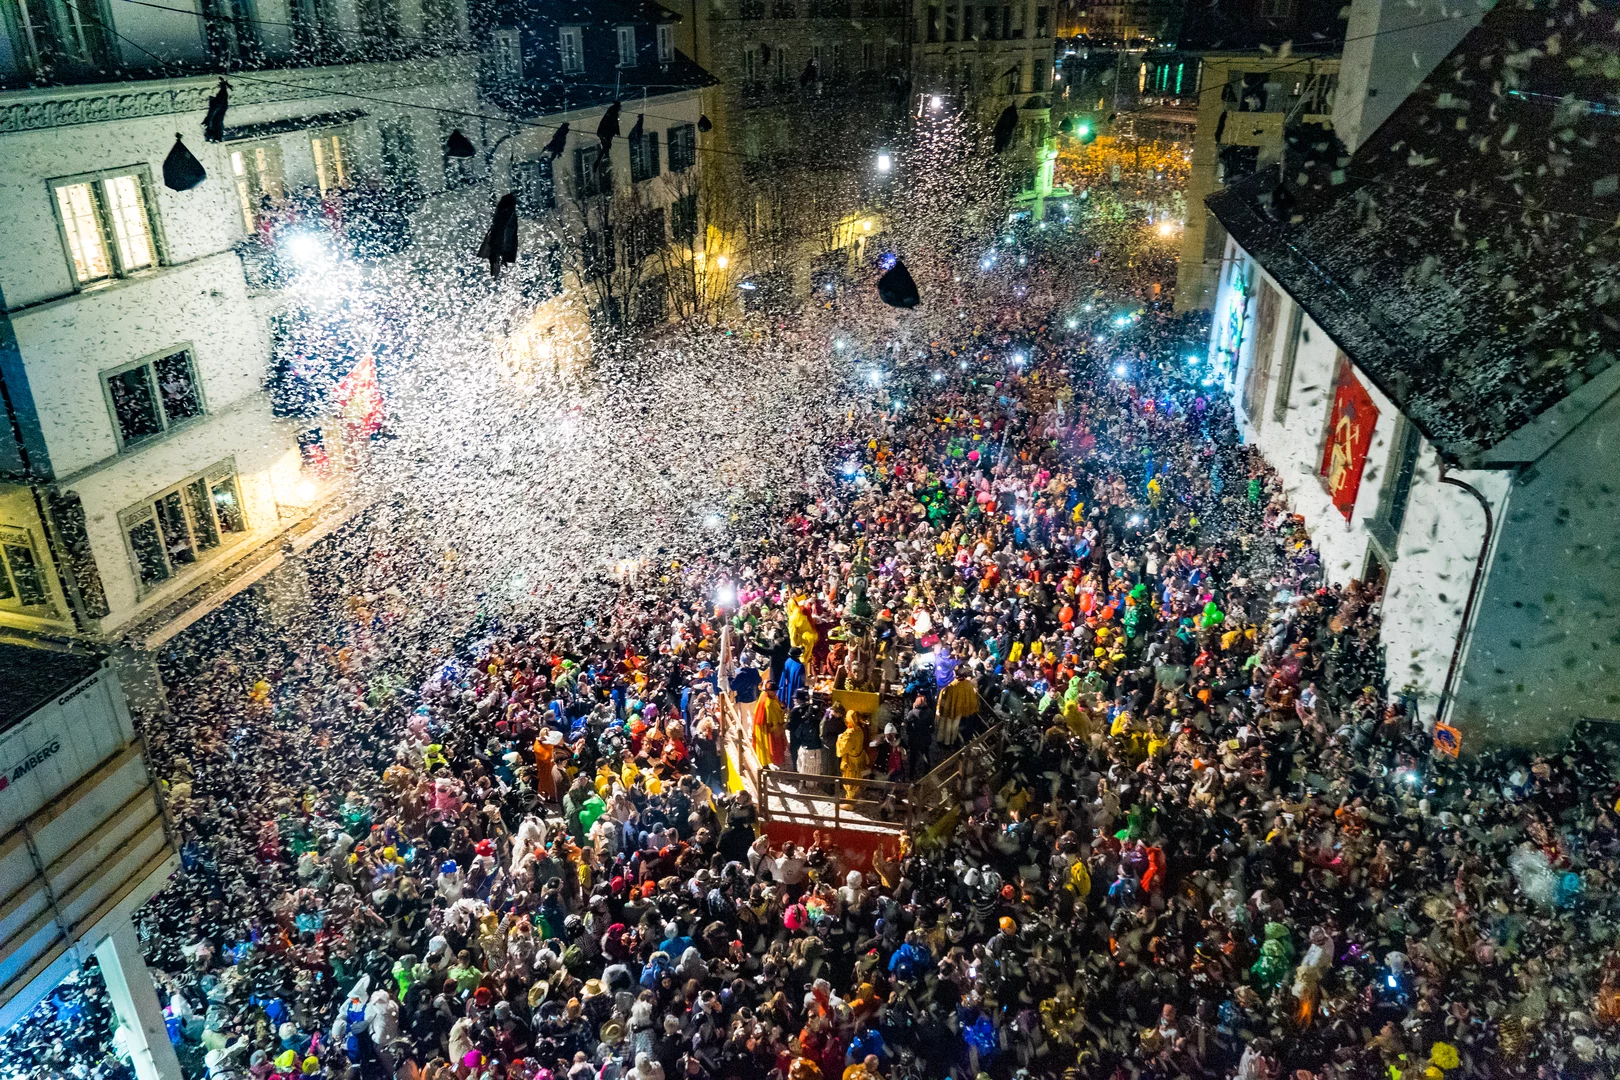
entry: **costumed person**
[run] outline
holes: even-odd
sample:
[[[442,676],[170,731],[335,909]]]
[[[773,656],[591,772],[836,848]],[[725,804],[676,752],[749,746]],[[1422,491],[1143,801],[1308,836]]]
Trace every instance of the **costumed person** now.
[[[968,677],[969,672],[960,666],[941,693],[936,708],[935,740],[938,751],[942,754],[949,754],[962,740],[960,730],[963,719],[976,714],[980,708],[980,701],[976,686]]]
[[[754,709],[754,749],[760,768],[783,767],[787,757],[786,717],[780,701],[776,696],[774,688],[765,686]]]
[[[858,714],[848,713],[845,718],[845,731],[838,738],[836,745],[841,775],[848,779],[865,780],[869,763],[866,729]],[[860,793],[861,785],[845,783],[845,799],[855,800]]]

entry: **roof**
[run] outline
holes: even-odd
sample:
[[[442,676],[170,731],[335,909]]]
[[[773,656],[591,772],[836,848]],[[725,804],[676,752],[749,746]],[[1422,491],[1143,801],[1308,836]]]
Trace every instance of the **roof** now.
[[[0,731],[22,721],[57,695],[66,692],[98,671],[103,660],[95,655],[57,651],[0,642]]]
[[[1476,458],[1613,366],[1620,343],[1620,78],[1601,70],[1612,52],[1613,10],[1575,0],[1529,0],[1495,7],[1389,118],[1348,159],[1330,134],[1296,141],[1282,166],[1257,174],[1206,200],[1216,217],[1443,454],[1454,461]]]

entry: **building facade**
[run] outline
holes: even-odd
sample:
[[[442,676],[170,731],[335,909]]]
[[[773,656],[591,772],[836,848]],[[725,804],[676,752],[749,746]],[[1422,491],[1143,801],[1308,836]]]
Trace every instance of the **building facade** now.
[[[0,594],[0,628],[25,635],[160,638],[305,529],[335,496],[358,429],[345,424],[332,399],[301,387],[295,341],[312,305],[340,305],[370,265],[413,249],[413,224],[430,216],[470,178],[460,162],[442,153],[447,118],[477,109],[474,60],[464,51],[465,15],[458,3],[337,4],[315,10],[270,0],[247,9],[179,13],[112,0],[51,0],[8,11],[0,41],[0,210],[10,242],[0,252],[0,369],[9,421],[0,466],[0,533],[6,555]],[[166,186],[163,168],[178,133],[208,176],[189,191]],[[221,142],[205,141],[200,123],[225,67],[232,72]],[[375,397],[374,379],[351,398]]]
[[[709,199],[712,224],[732,240],[734,265],[747,270],[737,297],[747,308],[800,302],[813,288],[837,290],[851,276],[874,232],[881,230],[882,172],[879,157],[895,146],[905,126],[911,62],[911,22],[907,4],[895,0],[696,0],[671,6],[681,13],[682,46],[719,81],[705,96],[705,109],[714,122],[712,154],[706,163],[715,194]]]
[[[1354,132],[1354,154],[1328,132],[1288,147],[1282,162],[1231,185],[1207,201],[1225,234],[1208,362],[1229,388],[1244,434],[1276,469],[1333,582],[1361,579],[1381,597],[1386,681],[1429,722],[1442,718],[1459,730],[1465,751],[1498,743],[1557,744],[1582,721],[1620,721],[1620,549],[1612,538],[1620,494],[1609,480],[1620,468],[1620,288],[1612,223],[1620,213],[1620,188],[1612,179],[1620,135],[1602,108],[1548,108],[1547,101],[1598,102],[1608,84],[1602,75],[1538,55],[1521,64],[1510,47],[1556,19],[1567,48],[1595,47],[1612,29],[1592,10],[1558,0],[1540,8],[1497,8],[1482,17],[1374,130]]]
[[[730,268],[727,244],[709,235],[704,172],[713,138],[704,109],[704,92],[716,81],[677,45],[678,16],[654,5],[597,0],[563,10],[497,3],[483,9],[490,24],[482,87],[483,99],[511,121],[489,126],[490,169],[516,195],[522,223],[518,272],[527,301],[503,348],[514,365],[555,372],[590,355],[591,346],[623,341],[623,330],[706,313]],[[603,128],[611,109],[617,121]]]

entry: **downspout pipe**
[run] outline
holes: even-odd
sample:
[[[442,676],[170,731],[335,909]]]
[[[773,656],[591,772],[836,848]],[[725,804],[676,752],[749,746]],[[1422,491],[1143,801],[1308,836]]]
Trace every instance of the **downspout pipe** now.
[[[1485,564],[1491,549],[1494,531],[1494,515],[1490,503],[1478,489],[1464,481],[1448,474],[1444,461],[1441,461],[1439,482],[1459,488],[1469,493],[1478,503],[1484,515],[1485,528],[1462,615],[1461,623],[1450,660],[1436,714],[1436,723],[1446,720],[1453,702],[1453,686],[1460,663],[1465,640],[1468,636],[1484,573]]]

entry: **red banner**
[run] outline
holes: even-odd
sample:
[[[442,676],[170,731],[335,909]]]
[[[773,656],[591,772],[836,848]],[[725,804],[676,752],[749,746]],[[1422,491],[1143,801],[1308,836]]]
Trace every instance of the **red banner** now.
[[[337,385],[335,395],[341,417],[349,435],[369,438],[383,429],[384,409],[374,358],[367,353]]]
[[[1335,395],[1319,473],[1327,480],[1333,503],[1348,521],[1352,515],[1366,458],[1378,417],[1378,411],[1367,392],[1355,377],[1349,364],[1341,361],[1335,387]]]

